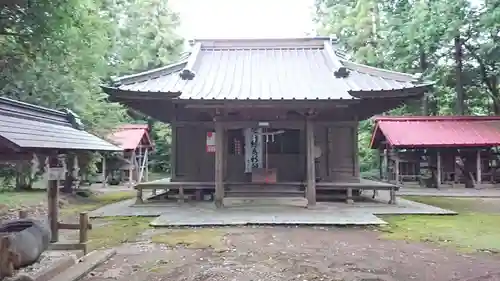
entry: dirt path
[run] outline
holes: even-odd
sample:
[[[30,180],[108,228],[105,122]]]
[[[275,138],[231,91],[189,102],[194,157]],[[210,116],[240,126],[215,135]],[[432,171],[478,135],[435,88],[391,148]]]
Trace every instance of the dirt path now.
[[[496,271],[500,271],[498,258],[483,256],[470,256],[459,254],[449,249],[438,249],[425,244],[383,240],[379,239],[379,233],[370,230],[354,229],[277,228],[227,228],[214,231],[212,236],[205,235],[197,242],[192,241],[173,247],[152,243],[150,239],[158,240],[158,231],[143,236],[141,242],[120,246],[118,255],[86,277],[84,281],[124,280],[131,281],[152,281],[156,280],[183,281],[211,281],[226,280],[249,281],[265,280],[310,281],[356,280],[375,281],[399,281],[416,280],[429,281],[462,280],[487,281],[500,280],[497,275],[478,279],[473,278]],[[188,237],[193,230],[181,230],[176,237]],[[171,237],[175,232],[169,231],[164,237]],[[164,240],[171,245],[173,240]],[[208,244],[216,249],[207,248]]]

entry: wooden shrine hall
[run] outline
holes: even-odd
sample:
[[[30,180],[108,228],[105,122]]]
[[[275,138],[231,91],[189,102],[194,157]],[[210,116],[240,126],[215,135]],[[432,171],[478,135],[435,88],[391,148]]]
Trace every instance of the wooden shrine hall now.
[[[439,188],[445,186],[454,186],[462,184],[468,187],[497,183],[500,179],[498,171],[500,161],[498,148],[500,144],[500,117],[496,116],[403,116],[393,117],[384,116],[375,118],[375,125],[371,142],[371,148],[380,150],[380,178],[394,183],[409,185],[413,183],[429,187]]]
[[[204,39],[191,41],[191,50],[188,56],[171,65],[149,71],[118,78],[102,88],[114,100],[172,126],[172,176],[169,182],[143,183],[137,186],[138,190],[159,188],[178,189],[182,200],[188,191],[193,191],[196,198],[214,198],[216,206],[221,207],[225,198],[240,197],[301,197],[307,199],[307,206],[313,206],[323,193],[341,190],[348,202],[352,202],[353,191],[364,189],[389,189],[394,203],[396,186],[360,179],[358,157],[358,122],[399,106],[406,101],[421,99],[431,85],[411,75],[390,71],[350,62],[339,49],[336,40],[328,37],[276,39]]]
[[[123,158],[122,165],[113,168],[119,169],[122,175],[121,179],[127,178],[130,186],[144,181],[148,181],[149,167],[149,154],[151,153],[154,146],[149,134],[149,128],[147,124],[124,124],[115,129],[107,138],[113,143],[120,147],[123,151]],[[108,177],[110,166],[106,167],[106,161],[103,157],[102,170],[104,175],[104,183]]]

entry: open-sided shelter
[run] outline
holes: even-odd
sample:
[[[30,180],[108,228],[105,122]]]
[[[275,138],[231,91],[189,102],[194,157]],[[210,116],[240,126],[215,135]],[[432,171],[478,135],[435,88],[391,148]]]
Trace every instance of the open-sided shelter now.
[[[49,183],[48,188],[48,200],[49,218],[52,235],[52,242],[56,242],[58,238],[58,232],[60,225],[58,219],[58,181],[64,179],[66,172],[78,173],[78,160],[74,161],[74,167],[67,167],[60,161],[59,157],[70,152],[87,151],[121,151],[120,148],[96,136],[85,131],[77,115],[70,111],[58,111],[6,98],[0,96],[0,161],[19,161],[34,160],[33,163],[37,163],[48,172]]]
[[[488,182],[493,183],[497,181],[496,171],[499,163],[497,147],[500,146],[500,116],[382,116],[375,118],[375,125],[372,136],[371,149],[378,149],[380,153],[380,177],[397,183],[407,183],[416,182],[432,187],[440,187],[444,184],[457,184],[472,180],[477,184]],[[427,178],[431,181],[426,182],[423,178]]]
[[[172,182],[164,184],[169,188],[189,187],[215,190],[215,204],[222,207],[224,197],[241,196],[306,196],[309,205],[316,204],[316,195],[322,190],[340,189],[350,191],[353,187],[375,189],[378,185],[360,180],[358,157],[358,121],[396,107],[408,100],[421,98],[430,86],[411,75],[366,66],[349,61],[339,49],[335,40],[326,37],[284,39],[211,39],[193,40],[190,55],[176,63],[157,69],[118,78],[112,84],[102,87],[112,101],[116,101],[172,125]]]

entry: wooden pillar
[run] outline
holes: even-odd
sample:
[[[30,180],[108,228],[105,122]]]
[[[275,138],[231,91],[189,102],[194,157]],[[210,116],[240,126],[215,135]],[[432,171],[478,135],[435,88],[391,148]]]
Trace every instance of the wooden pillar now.
[[[380,149],[378,149],[377,152],[379,164],[379,176],[380,180],[384,180],[383,167],[383,161],[384,161],[382,153]]]
[[[476,182],[477,184],[481,184],[482,180],[482,173],[481,156],[481,149],[479,149],[477,150],[476,165],[476,173],[477,177]]]
[[[74,183],[75,183],[75,187],[78,188],[80,187],[80,179],[79,175],[80,168],[79,163],[79,159],[77,154],[76,154],[73,156],[74,158],[72,170]]]
[[[436,180],[436,187],[439,189],[441,187],[442,179],[442,174],[441,159],[441,155],[440,151],[437,151],[437,163]]]
[[[399,158],[398,151],[394,150],[392,150],[392,154],[394,157],[394,165],[395,183],[397,186],[400,182],[400,163]]]
[[[58,201],[59,195],[59,181],[65,178],[66,172],[61,164],[65,161],[64,157],[48,157],[47,161],[48,183],[47,189],[48,203],[48,219],[51,231],[51,236],[50,243],[58,242],[59,238],[59,227],[58,227],[59,209]]]
[[[104,154],[102,156],[101,154],[102,160],[102,187],[105,188],[107,187],[107,175],[106,168],[107,170],[106,163],[106,158]]]
[[[215,121],[215,204],[217,208],[223,208],[224,188],[224,130],[222,122]]]
[[[389,164],[389,156],[388,149],[386,148],[384,148],[384,159],[385,175],[384,177],[385,181],[389,182],[390,181]]]
[[[132,151],[130,157],[129,174],[129,187],[132,188],[133,186],[133,175],[134,167],[136,163],[135,155],[135,151],[136,150]]]
[[[356,115],[355,125],[353,128],[353,140],[354,138],[353,150],[354,160],[353,158],[354,163],[353,168],[354,168],[353,175],[354,176],[358,179],[360,179],[360,174],[359,155],[359,146],[358,148],[359,142],[359,127],[358,129],[359,124]]]
[[[177,160],[176,162],[177,156],[177,128],[176,126],[173,122],[171,125],[171,135],[170,156],[170,164],[171,180],[175,180],[176,178],[176,172]]]
[[[147,183],[149,180],[149,151],[147,150],[146,149],[145,158],[146,156],[145,161],[145,173],[144,178]]]
[[[87,246],[88,238],[89,220],[88,213],[86,212],[81,212],[79,218],[79,241],[80,245],[83,245],[83,251],[84,255],[86,255],[88,251],[88,244]]]
[[[316,183],[315,168],[314,145],[314,123],[308,118],[306,121],[306,159],[307,181],[306,196],[308,203],[308,207],[315,206],[316,204]]]

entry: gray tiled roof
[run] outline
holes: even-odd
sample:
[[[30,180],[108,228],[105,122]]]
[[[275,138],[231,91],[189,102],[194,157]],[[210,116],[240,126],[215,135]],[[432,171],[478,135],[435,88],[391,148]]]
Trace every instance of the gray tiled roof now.
[[[0,98],[0,138],[7,142],[11,146],[17,149],[40,149],[75,150],[106,151],[122,151],[118,147],[106,141],[83,130],[76,128],[71,122],[68,113],[49,109],[5,98]]]
[[[399,90],[421,86],[417,78],[411,75],[374,68],[347,61],[336,51],[335,44],[328,38],[321,38],[230,40],[193,40],[193,49],[190,56],[183,61],[163,68],[116,79],[112,88],[123,91],[140,92],[151,92],[177,94],[179,99],[229,99],[233,100],[278,99],[292,100],[297,99],[354,99],[357,92]],[[347,77],[336,77],[335,72],[341,68],[349,71]],[[186,80],[181,77],[182,71],[195,74]]]

